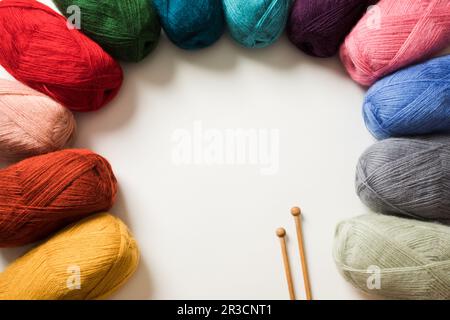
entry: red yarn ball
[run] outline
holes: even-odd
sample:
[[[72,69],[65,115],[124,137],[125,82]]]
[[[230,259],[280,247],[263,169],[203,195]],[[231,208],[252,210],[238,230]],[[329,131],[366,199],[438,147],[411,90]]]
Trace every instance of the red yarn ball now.
[[[9,247],[25,245],[41,239],[53,232],[92,213],[108,210],[114,203],[117,191],[117,183],[111,168],[107,160],[88,150],[74,150],[59,151],[27,159],[0,171],[0,247]]]
[[[0,4],[0,64],[15,78],[33,88],[53,98],[73,111],[90,111],[97,110],[114,98],[122,84],[123,74],[120,65],[109,56],[101,47],[77,30],[68,28],[66,19],[48,7],[34,0],[2,0]]]

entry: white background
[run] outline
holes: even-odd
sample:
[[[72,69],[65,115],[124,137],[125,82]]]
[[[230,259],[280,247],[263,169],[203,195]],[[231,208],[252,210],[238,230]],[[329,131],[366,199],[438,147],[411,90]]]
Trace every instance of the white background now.
[[[367,212],[354,192],[355,166],[360,154],[374,141],[362,123],[361,108],[364,91],[347,76],[338,59],[318,59],[304,55],[283,38],[270,48],[255,50],[240,48],[227,35],[211,48],[195,52],[179,50],[164,37],[155,51],[140,64],[123,64],[125,81],[118,97],[101,111],[77,116],[79,133],[74,146],[91,149],[107,158],[112,164],[120,185],[118,201],[111,211],[125,220],[140,243],[142,259],[136,274],[113,298],[128,299],[284,299],[288,298],[279,245],[274,229],[280,226],[286,226],[292,267],[294,272],[297,294],[302,300],[304,296],[293,220],[289,212],[291,206],[300,205],[304,213],[304,230],[314,299],[366,299],[343,280],[337,272],[331,255],[335,225],[341,220]],[[200,121],[205,130],[246,129],[279,129],[279,172],[274,175],[262,175],[258,165],[176,165],[171,158],[175,146],[171,137],[177,129],[193,130],[194,121]],[[0,250],[0,270],[24,252],[25,248]],[[0,70],[0,77],[11,78],[5,71]]]

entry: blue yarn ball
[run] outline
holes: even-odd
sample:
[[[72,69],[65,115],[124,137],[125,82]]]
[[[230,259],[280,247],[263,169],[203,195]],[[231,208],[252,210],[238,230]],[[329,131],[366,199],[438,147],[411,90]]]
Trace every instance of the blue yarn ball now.
[[[366,95],[363,107],[364,120],[369,131],[378,139],[403,136],[450,132],[450,54],[404,69],[382,79],[372,86]]]
[[[268,46],[276,41],[280,36],[284,30],[288,17],[291,0],[223,0],[224,6],[225,16],[231,36],[239,43],[245,47],[254,48],[260,48]]]
[[[222,0],[153,0],[153,4],[157,11],[163,28],[169,39],[176,45],[181,48],[189,50],[200,49],[211,45],[219,39],[224,32],[225,28],[225,22],[223,14]]]

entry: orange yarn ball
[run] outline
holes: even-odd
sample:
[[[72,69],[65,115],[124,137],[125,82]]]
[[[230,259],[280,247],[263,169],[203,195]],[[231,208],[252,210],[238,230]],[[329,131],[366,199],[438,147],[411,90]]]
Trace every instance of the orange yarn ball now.
[[[109,163],[102,157],[88,150],[79,150],[75,149],[59,151],[27,159],[0,171],[0,247],[21,246],[41,239],[53,232],[92,213],[108,210],[114,202],[117,190],[117,183]]]

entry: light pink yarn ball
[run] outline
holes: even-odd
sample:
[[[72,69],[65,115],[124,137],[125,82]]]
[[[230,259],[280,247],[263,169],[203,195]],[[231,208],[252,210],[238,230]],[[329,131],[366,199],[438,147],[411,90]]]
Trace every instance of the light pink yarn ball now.
[[[50,98],[40,93],[17,82],[0,79],[0,160],[5,161],[16,161],[28,157],[58,150],[70,143],[74,135],[76,126],[75,120],[71,112]]]
[[[351,77],[357,82],[366,86],[372,85],[376,80],[397,70],[430,57],[450,44],[450,0],[381,0],[377,5],[367,12],[347,37],[341,48],[340,55],[343,63]]]

